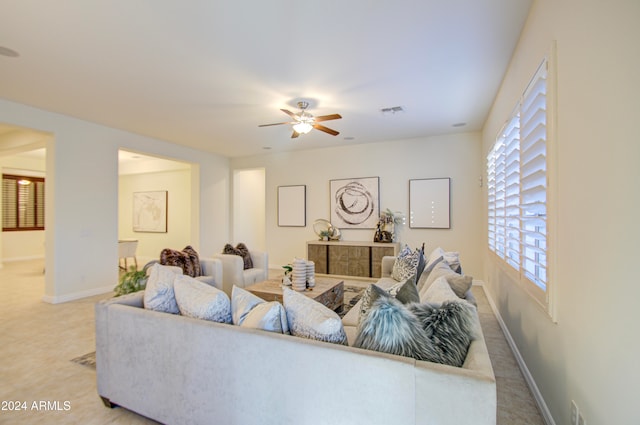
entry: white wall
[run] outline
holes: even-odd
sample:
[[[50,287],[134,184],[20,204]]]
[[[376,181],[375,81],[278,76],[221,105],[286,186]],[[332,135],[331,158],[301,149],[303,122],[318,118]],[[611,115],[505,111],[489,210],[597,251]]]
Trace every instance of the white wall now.
[[[232,183],[233,187],[233,199],[232,203],[233,207],[232,223],[233,231],[231,243],[234,247],[237,243],[242,242],[252,249],[262,251],[266,250],[265,185],[265,170],[261,168],[257,169],[252,169],[234,170]],[[221,246],[218,252],[223,251]]]
[[[143,266],[142,262],[152,259],[159,259],[159,255],[162,249],[167,248],[181,250],[186,246],[191,244],[192,227],[191,212],[192,207],[191,190],[191,169],[186,169],[172,171],[125,175],[121,175],[119,181],[118,223],[119,231],[119,239],[138,239],[137,255],[139,268]],[[167,233],[133,232],[133,193],[146,191],[168,191],[167,214]]]
[[[356,145],[307,151],[266,155],[257,157],[232,159],[231,165],[234,170],[247,168],[264,167],[266,171],[266,215],[267,247],[271,267],[277,268],[290,262],[295,256],[306,257],[306,241],[317,239],[313,229],[314,220],[320,218],[330,219],[329,180],[336,179],[379,176],[380,180],[380,210],[388,209],[408,213],[408,179],[439,177],[451,177],[451,229],[409,229],[408,224],[399,229],[400,241],[414,247],[426,242],[427,251],[441,245],[446,250],[460,251],[465,273],[480,275],[482,267],[481,255],[478,251],[481,235],[481,191],[479,181],[482,171],[479,161],[481,146],[480,133],[463,133],[420,139],[387,142],[370,145]],[[307,185],[307,227],[278,227],[277,222],[277,187],[283,185]],[[343,240],[352,240],[373,241],[375,229],[365,230],[343,230]]]
[[[197,190],[197,204],[191,216],[198,224],[198,233],[190,237],[195,247],[203,251],[212,251],[228,241],[229,179],[228,159],[219,156],[154,139],[118,130],[0,99],[0,115],[6,123],[53,133],[55,139],[47,144],[47,185],[46,202],[48,207],[46,213],[46,258],[45,301],[58,302],[112,290],[117,282],[118,198],[118,150],[122,148],[191,163],[200,177],[188,191]]]
[[[557,325],[532,301],[488,253],[484,245],[487,288],[518,347],[556,423],[570,424],[570,401],[574,399],[588,424],[637,424],[640,418],[635,405],[640,389],[640,369],[637,358],[640,347],[636,327],[640,320],[640,286],[635,276],[638,253],[640,196],[640,147],[637,124],[640,113],[640,85],[637,78],[640,73],[640,2],[633,0],[600,1],[596,0],[538,0],[534,4],[512,61],[483,132],[483,156],[488,152],[497,132],[553,41],[557,39],[557,152],[557,178],[550,182],[550,190],[557,192],[558,207],[549,211],[550,231],[554,232],[556,244],[550,247],[557,267],[549,272],[557,289]]]

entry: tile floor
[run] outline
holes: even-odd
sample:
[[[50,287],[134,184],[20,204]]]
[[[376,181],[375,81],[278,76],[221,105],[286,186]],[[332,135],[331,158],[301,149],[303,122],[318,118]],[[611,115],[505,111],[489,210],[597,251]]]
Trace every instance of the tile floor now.
[[[53,305],[40,301],[44,292],[43,261],[6,262],[0,272],[0,365],[0,424],[150,424],[154,422],[124,409],[107,409],[97,395],[95,372],[92,368],[74,363],[69,360],[95,350],[94,303],[109,294],[61,304]],[[27,410],[14,410],[19,406]]]

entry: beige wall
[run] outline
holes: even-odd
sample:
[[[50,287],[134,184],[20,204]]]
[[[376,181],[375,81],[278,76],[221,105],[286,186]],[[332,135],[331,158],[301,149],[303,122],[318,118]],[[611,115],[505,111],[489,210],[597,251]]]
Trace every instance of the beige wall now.
[[[637,77],[640,73],[640,2],[633,0],[597,1],[537,0],[534,5],[483,132],[483,156],[487,153],[498,131],[553,41],[557,40],[557,147],[550,153],[556,155],[555,178],[550,181],[550,190],[556,194],[557,205],[549,209],[552,260],[557,267],[550,270],[552,285],[556,285],[557,323],[553,323],[545,312],[535,304],[487,251],[484,242],[478,250],[485,254],[485,280],[489,291],[548,407],[550,415],[557,424],[570,424],[570,401],[574,399],[588,424],[638,424],[639,417],[635,404],[640,388],[640,370],[637,359],[640,343],[635,329],[640,320],[640,310],[636,305],[640,292],[634,269],[638,256],[640,193],[638,186],[640,179],[640,144],[637,140],[640,88]]]
[[[191,215],[192,203],[190,187],[191,187],[191,170],[189,168],[180,170],[128,175],[121,175],[119,180],[118,225],[118,234],[120,239],[134,239],[138,240],[137,256],[139,260],[139,267],[142,267],[144,262],[150,259],[158,259],[162,249],[167,248],[179,250],[192,243],[192,224]],[[133,232],[133,193],[145,191],[167,191],[167,233]]]
[[[191,242],[203,251],[213,250],[228,240],[229,182],[228,159],[212,154],[122,131],[7,101],[0,100],[0,115],[6,123],[53,133],[53,140],[47,142],[46,168],[47,172],[46,215],[46,257],[45,300],[54,303],[109,291],[117,284],[118,196],[118,149],[125,149],[177,160],[193,164],[192,186],[183,189],[191,192],[191,198],[200,202],[191,211],[192,223],[198,223],[191,235]]]
[[[306,241],[316,239],[313,229],[314,220],[320,218],[329,219],[329,180],[334,179],[380,176],[380,208],[408,213],[408,179],[451,177],[451,229],[410,229],[408,223],[398,230],[401,242],[417,247],[425,242],[428,251],[440,246],[447,250],[459,250],[466,273],[480,275],[482,270],[482,257],[478,251],[481,238],[481,188],[478,183],[482,172],[480,161],[481,138],[479,133],[462,133],[452,135],[410,140],[393,141],[368,145],[353,145],[342,147],[233,159],[231,165],[234,170],[249,168],[264,167],[266,171],[266,238],[270,265],[277,268],[292,261],[295,256],[306,257]],[[306,185],[307,227],[278,227],[277,222],[277,187],[283,185]],[[375,230],[343,230],[344,241],[372,241]]]

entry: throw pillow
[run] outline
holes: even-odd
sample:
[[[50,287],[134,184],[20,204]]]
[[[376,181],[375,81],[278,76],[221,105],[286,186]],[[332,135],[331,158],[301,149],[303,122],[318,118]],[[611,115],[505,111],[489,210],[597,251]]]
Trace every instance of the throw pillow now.
[[[347,339],[345,331],[339,315],[322,304],[310,298],[291,289],[285,287],[283,290],[283,300],[289,327],[292,335],[316,340],[346,345]]]
[[[181,314],[185,316],[200,319],[223,323],[231,323],[231,307],[229,297],[222,291],[212,286],[185,275],[177,275],[174,281],[175,298]]]
[[[473,277],[466,275],[461,275],[456,273],[454,274],[449,274],[445,276],[447,281],[451,288],[456,294],[459,298],[465,298],[467,293],[470,289],[472,285]]]
[[[386,292],[375,285],[371,285],[371,307],[359,325],[354,345],[355,347],[415,358],[419,360],[437,361],[440,357],[436,348],[428,338],[419,319],[399,301]]]
[[[245,290],[234,285],[232,289],[231,306],[233,324],[245,327],[279,333],[290,334],[285,310],[283,305],[276,301],[268,302]]]
[[[378,299],[377,293],[382,291],[397,299],[403,304],[414,302],[419,302],[420,298],[415,283],[415,275],[405,281],[394,285],[388,289],[385,290],[374,284],[369,285],[362,293],[358,321],[358,327],[362,320],[368,313],[375,299]]]
[[[372,303],[367,315],[363,319],[358,328],[354,346],[356,347],[400,355],[412,358],[461,367],[464,363],[470,342],[475,338],[474,313],[473,307],[463,301],[447,301],[441,306],[413,303],[404,305],[385,291],[374,286],[371,296]]]
[[[407,304],[411,302],[420,302],[419,294],[415,283],[416,281],[416,275],[414,275],[401,284],[397,284],[392,287],[387,291],[402,303]]]
[[[180,269],[173,267],[169,267],[163,266],[158,263],[154,263],[148,270],[149,276],[144,293],[143,302],[144,308],[152,310],[175,314],[180,312],[175,298],[174,287],[174,279],[176,275],[180,273]]]
[[[237,255],[243,258],[244,263],[243,268],[244,270],[253,268],[253,263],[247,246],[243,243],[239,243],[235,248],[230,244],[226,244],[223,249],[223,254]]]
[[[182,251],[178,251],[166,248],[161,251],[160,258],[160,264],[170,266],[176,266],[182,268],[184,274],[193,277],[201,276],[201,268],[198,253],[190,246],[186,246]]]
[[[407,307],[420,321],[427,337],[436,348],[439,354],[439,363],[460,367],[464,364],[470,343],[475,337],[474,317],[475,311],[471,305],[463,301],[447,301],[438,307],[430,304],[411,304]]]
[[[418,259],[419,259],[416,272],[416,284],[423,272],[427,264],[425,254],[424,255],[425,244],[423,243],[421,247],[415,250],[418,252]]]
[[[426,302],[438,304],[441,304],[447,301],[454,301],[459,300],[459,298],[448,283],[446,276],[442,276],[437,279],[427,288],[421,294],[421,299]]]
[[[419,251],[412,251],[407,245],[405,247],[396,258],[392,270],[391,277],[398,281],[403,281],[409,278],[413,275],[417,273],[417,269],[419,260]]]

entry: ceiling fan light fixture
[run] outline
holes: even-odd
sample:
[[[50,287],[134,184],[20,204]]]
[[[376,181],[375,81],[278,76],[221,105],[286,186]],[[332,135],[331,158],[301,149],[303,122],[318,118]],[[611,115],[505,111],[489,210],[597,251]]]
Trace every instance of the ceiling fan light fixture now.
[[[300,122],[292,126],[294,130],[295,131],[300,134],[306,134],[310,132],[313,127],[312,126],[312,125],[306,122]]]

